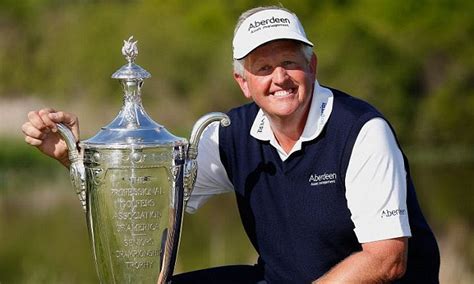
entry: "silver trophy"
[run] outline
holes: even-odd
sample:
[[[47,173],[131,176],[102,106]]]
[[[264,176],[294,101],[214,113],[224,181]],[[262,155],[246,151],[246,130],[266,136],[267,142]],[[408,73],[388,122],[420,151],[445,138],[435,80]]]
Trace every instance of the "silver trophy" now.
[[[85,212],[98,275],[101,283],[167,283],[172,275],[177,253],[183,216],[183,209],[193,189],[197,168],[196,158],[200,137],[205,128],[213,121],[220,121],[222,126],[230,125],[230,119],[224,113],[209,113],[198,120],[193,127],[189,143],[186,139],[174,136],[162,126],[151,119],[144,110],[141,100],[141,89],[144,79],[151,77],[148,72],[134,63],[138,51],[136,41],[131,37],[124,44],[122,51],[128,62],[112,75],[112,78],[119,79],[124,91],[123,106],[116,118],[91,138],[80,142],[78,149],[72,132],[64,125],[58,124],[59,132],[66,142],[69,150],[71,180]]]

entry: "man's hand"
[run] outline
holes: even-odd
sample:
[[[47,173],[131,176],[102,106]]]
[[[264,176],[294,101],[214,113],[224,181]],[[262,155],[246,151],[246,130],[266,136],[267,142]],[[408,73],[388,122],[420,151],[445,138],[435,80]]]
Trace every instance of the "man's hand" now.
[[[28,113],[28,121],[22,125],[22,130],[25,135],[25,142],[33,146],[35,146],[43,153],[61,162],[64,166],[69,167],[70,163],[68,156],[68,152],[67,145],[58,132],[56,123],[62,123],[71,129],[77,141],[79,141],[79,125],[78,118],[74,115],[66,112],[58,111],[50,108],[47,108],[36,111],[32,111]]]

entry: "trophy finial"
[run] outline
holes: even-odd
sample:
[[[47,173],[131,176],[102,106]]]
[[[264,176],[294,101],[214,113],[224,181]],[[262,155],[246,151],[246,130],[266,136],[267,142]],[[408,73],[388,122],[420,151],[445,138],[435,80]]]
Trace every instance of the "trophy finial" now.
[[[122,79],[131,80],[138,79],[140,80],[151,77],[150,73],[135,63],[135,60],[138,54],[138,50],[137,43],[139,41],[133,41],[133,36],[130,36],[128,40],[124,40],[124,44],[122,48],[122,53],[125,57],[128,63],[123,66],[112,75],[112,78],[117,79]]]
[[[134,62],[136,57],[137,57],[138,53],[137,41],[133,41],[133,36],[130,36],[128,40],[126,42],[124,39],[124,44],[122,48],[122,53],[125,57],[126,59],[129,63]]]

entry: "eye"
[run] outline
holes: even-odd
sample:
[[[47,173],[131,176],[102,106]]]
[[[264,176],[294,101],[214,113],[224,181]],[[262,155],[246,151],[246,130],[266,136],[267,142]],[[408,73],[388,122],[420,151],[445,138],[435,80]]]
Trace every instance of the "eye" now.
[[[266,71],[271,70],[271,66],[267,65],[265,65],[261,67],[257,70],[260,72],[262,72]]]
[[[287,68],[293,68],[297,66],[297,63],[293,61],[286,61],[282,62],[282,67]]]
[[[271,73],[273,69],[272,66],[268,65],[264,65],[257,68],[257,74],[260,75],[267,75]]]

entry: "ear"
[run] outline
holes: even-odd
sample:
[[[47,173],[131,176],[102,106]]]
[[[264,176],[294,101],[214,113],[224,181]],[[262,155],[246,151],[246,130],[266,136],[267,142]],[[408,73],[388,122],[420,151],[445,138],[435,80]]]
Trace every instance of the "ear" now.
[[[250,99],[252,98],[250,93],[249,90],[247,81],[242,75],[235,73],[233,74],[234,78],[237,83],[242,91],[243,94],[246,98]]]
[[[313,54],[310,61],[310,72],[315,75],[313,76],[316,77],[317,69],[317,57],[315,53],[313,51]]]

